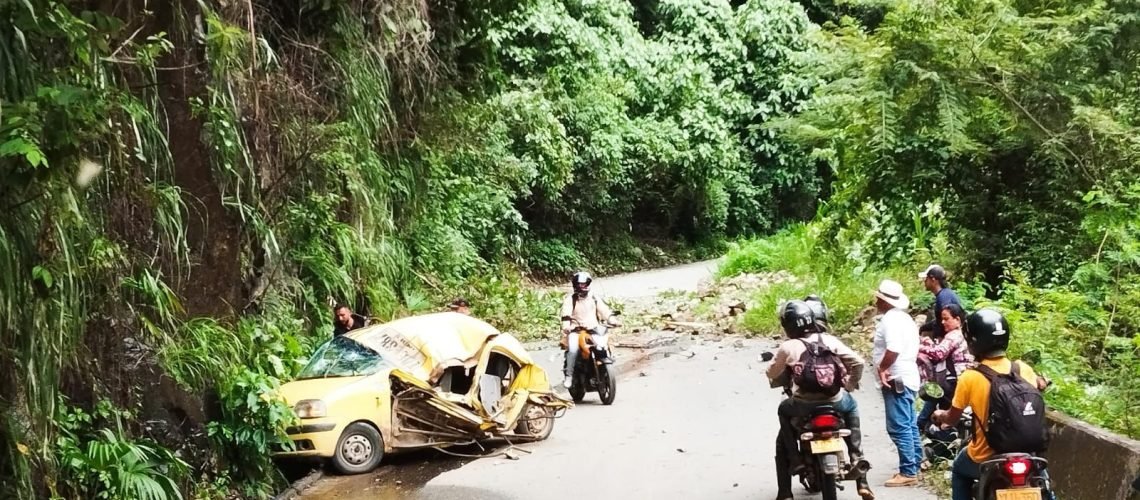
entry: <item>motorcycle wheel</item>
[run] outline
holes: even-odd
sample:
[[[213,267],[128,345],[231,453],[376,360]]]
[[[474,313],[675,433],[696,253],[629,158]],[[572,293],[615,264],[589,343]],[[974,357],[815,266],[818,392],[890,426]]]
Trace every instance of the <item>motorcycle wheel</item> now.
[[[837,500],[837,492],[836,477],[832,475],[824,475],[821,480],[821,491],[823,500]]]
[[[584,382],[580,379],[576,379],[572,384],[569,390],[569,394],[571,395],[572,399],[575,403],[580,403],[584,398],[586,391],[584,386]]]
[[[616,396],[617,377],[615,372],[607,367],[603,369],[605,373],[600,375],[598,394],[603,405],[612,405]]]

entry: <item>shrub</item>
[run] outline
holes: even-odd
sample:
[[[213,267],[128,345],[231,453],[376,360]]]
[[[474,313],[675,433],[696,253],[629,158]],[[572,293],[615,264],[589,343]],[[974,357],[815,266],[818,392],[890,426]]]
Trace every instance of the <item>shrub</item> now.
[[[182,499],[178,484],[187,474],[189,466],[174,453],[149,440],[129,438],[123,426],[123,421],[134,418],[130,413],[116,408],[105,400],[98,401],[93,412],[88,413],[61,400],[59,404],[60,414],[57,420],[61,433],[56,445],[56,455],[64,475],[63,489],[71,488],[79,497],[115,500],[155,500]]]

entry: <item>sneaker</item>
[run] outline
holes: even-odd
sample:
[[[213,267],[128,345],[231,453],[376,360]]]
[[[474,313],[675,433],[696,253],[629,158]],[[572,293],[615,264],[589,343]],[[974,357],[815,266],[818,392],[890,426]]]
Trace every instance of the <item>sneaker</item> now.
[[[917,476],[908,476],[901,474],[896,474],[890,479],[886,481],[884,485],[887,487],[899,487],[912,486],[918,484],[919,480]]]
[[[562,384],[564,388],[569,389],[572,387],[572,379],[570,378],[565,378]]]

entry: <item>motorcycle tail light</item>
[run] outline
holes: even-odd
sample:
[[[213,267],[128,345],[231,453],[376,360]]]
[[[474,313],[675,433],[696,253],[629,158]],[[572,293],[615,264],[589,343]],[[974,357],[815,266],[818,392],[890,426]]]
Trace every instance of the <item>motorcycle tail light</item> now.
[[[835,429],[839,427],[839,419],[837,416],[828,414],[823,414],[812,417],[811,426],[815,429]]]
[[[1013,486],[1026,486],[1031,466],[1031,462],[1025,458],[1011,458],[1004,463],[1004,469]]]

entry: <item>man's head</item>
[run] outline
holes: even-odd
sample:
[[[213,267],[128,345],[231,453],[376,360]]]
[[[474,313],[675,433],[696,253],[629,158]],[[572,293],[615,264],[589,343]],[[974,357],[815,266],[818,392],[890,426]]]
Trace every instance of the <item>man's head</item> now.
[[[816,318],[811,306],[804,301],[794,300],[786,303],[779,309],[779,316],[781,325],[785,333],[789,338],[796,339],[817,331]]]
[[[828,313],[828,309],[826,305],[818,295],[812,294],[805,297],[804,301],[812,310],[815,320],[821,331],[825,331],[827,329],[829,320]]]
[[[1008,322],[1001,313],[993,309],[982,309],[968,316],[963,331],[970,352],[978,359],[998,358],[1004,356],[1010,342],[1011,330]]]
[[[588,295],[592,281],[592,277],[589,273],[582,271],[574,273],[571,279],[571,282],[574,293],[580,298],[584,298]]]
[[[883,313],[895,308],[905,309],[909,307],[909,299],[906,295],[901,284],[895,281],[889,280],[882,280],[875,294],[876,299],[876,307],[879,312]]]
[[[452,311],[467,315],[471,314],[469,302],[465,299],[460,297],[453,300],[449,305],[449,307]]]
[[[946,280],[946,271],[940,265],[932,264],[925,270],[917,275],[923,282],[925,288],[932,293],[936,293],[944,288],[948,288],[948,284]]]
[[[346,327],[351,327],[353,323],[353,311],[346,305],[342,303],[338,303],[334,308],[334,319],[336,324]]]

